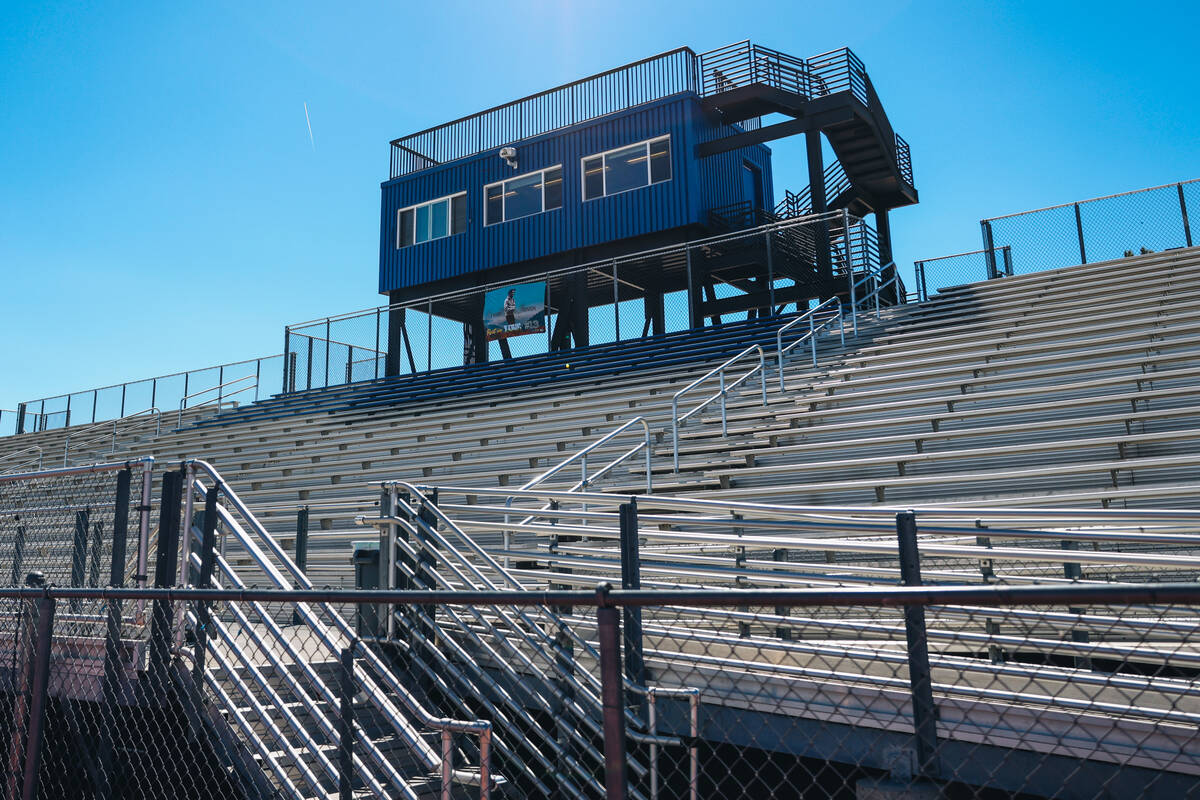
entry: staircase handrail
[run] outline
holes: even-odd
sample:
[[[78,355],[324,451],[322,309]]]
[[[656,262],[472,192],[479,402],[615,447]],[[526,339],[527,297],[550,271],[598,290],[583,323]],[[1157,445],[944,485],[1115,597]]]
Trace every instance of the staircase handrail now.
[[[842,346],[845,346],[844,316],[840,297],[831,297],[777,329],[776,334],[776,346],[777,368],[781,393],[786,392],[784,363],[786,354],[807,340],[810,341],[812,365],[815,369],[817,365],[817,338],[818,334],[837,323]],[[783,341],[783,334],[806,321],[808,322],[808,332],[784,348]]]
[[[726,397],[729,391],[736,388],[756,374],[760,374],[762,400],[763,405],[767,405],[767,385],[765,355],[761,345],[755,344],[748,347],[687,385],[672,396],[671,420],[674,472],[678,472],[679,466],[678,449],[679,429],[680,425],[718,399],[721,401],[722,432],[727,434]],[[681,416],[678,410],[679,399],[715,376],[719,379],[719,389]],[[759,364],[727,385],[725,374],[729,367],[757,351]]]
[[[364,692],[368,699],[387,721],[391,728],[411,747],[414,754],[428,769],[442,766],[439,755],[411,729],[387,695],[389,690],[423,726],[439,731],[470,732],[479,735],[481,759],[488,754],[492,728],[487,720],[456,720],[437,716],[426,710],[396,678],[378,655],[368,648],[362,648],[362,656],[371,669],[355,668],[355,680],[361,685],[374,686],[377,690]],[[202,492],[204,488],[197,472],[202,472],[222,488],[222,494],[275,559],[292,577],[290,582],[222,504],[217,506],[221,520],[267,577],[279,588],[313,589],[312,582],[258,520],[211,464],[199,459],[184,461],[185,472],[193,478],[193,491]],[[298,602],[296,609],[299,616],[327,649],[336,656],[340,654],[328,627],[313,612],[308,604]],[[353,627],[328,603],[320,603],[319,607],[339,634],[349,641],[358,639]],[[481,781],[480,792],[483,800],[490,796],[490,781]],[[480,764],[481,775],[490,775],[490,764]]]
[[[503,583],[518,589],[527,590],[526,586],[492,555],[464,532],[458,524],[427,496],[425,488],[403,481],[391,481],[381,484],[409,512],[408,519],[422,528],[421,537],[434,541],[440,553],[453,555],[472,576],[490,590],[501,588],[483,572],[475,561],[464,556],[453,543],[449,542],[436,527],[425,523],[416,510],[399,499],[397,490],[402,490],[415,499],[459,540],[475,558],[499,577]],[[557,625],[578,646],[598,660],[599,652],[571,626],[564,623],[558,614],[548,607],[541,606],[537,609],[539,614]],[[657,692],[662,695],[695,698],[689,702],[699,703],[700,690],[693,687],[669,689],[662,687],[647,687],[625,678],[626,688],[637,693]],[[513,631],[537,631],[545,641],[545,646],[556,646],[543,629],[522,610],[518,609],[513,611],[525,624],[525,628],[510,623],[506,629]],[[367,525],[409,524],[407,520],[396,518],[369,519],[363,515],[355,518],[356,524]],[[679,744],[677,740],[654,736],[652,727],[647,734],[630,733],[633,737],[651,745],[664,743]],[[591,681],[591,687],[586,696],[593,696],[601,687],[591,674],[584,673]],[[582,691],[586,691],[572,671],[559,677],[574,683]],[[526,637],[527,644],[540,651],[544,647]],[[627,711],[627,720],[635,722],[639,720]],[[651,772],[652,778],[656,773],[652,761]],[[691,756],[694,763],[697,756],[693,749]],[[503,659],[498,659],[497,663],[505,663]],[[699,711],[693,708],[693,716]]]
[[[182,428],[182,419],[184,410],[188,407],[188,401],[193,398],[216,391],[218,393],[217,397],[191,406],[191,408],[198,408],[215,402],[219,405],[227,398],[257,388],[257,376],[247,375],[184,396],[180,401],[177,419],[176,430]],[[253,382],[232,392],[226,392],[220,391],[226,388],[247,381]]]
[[[43,469],[43,448],[37,445],[33,445],[9,453],[0,458],[0,464],[11,460],[16,456],[28,453],[37,452],[37,470]],[[5,472],[11,472],[30,465],[33,463],[32,458],[22,460],[13,466],[2,470]]]
[[[119,423],[151,414],[155,425],[155,436],[159,435],[161,431],[161,421],[162,413],[156,406],[111,420],[94,424],[87,427],[74,431],[68,428],[64,442],[62,466],[67,466],[69,462],[69,450],[72,438],[76,439],[75,443],[78,450],[81,444],[79,436],[83,436],[82,445],[87,446],[97,442],[112,439],[108,455],[116,454],[116,441]],[[122,432],[129,433],[148,422],[148,419],[135,422]],[[87,434],[103,431],[102,435],[92,436]]]

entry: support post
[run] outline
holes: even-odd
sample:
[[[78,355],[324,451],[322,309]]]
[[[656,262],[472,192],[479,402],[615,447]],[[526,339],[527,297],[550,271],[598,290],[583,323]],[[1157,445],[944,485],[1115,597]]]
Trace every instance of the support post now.
[[[71,587],[83,587],[84,583],[87,555],[90,509],[76,510],[72,554],[72,562],[70,582]],[[72,598],[69,603],[70,613],[75,614],[79,613],[82,607],[82,599]]]
[[[30,707],[21,796],[23,800],[34,800],[37,796],[38,780],[43,744],[53,631],[55,599],[44,595],[36,601],[34,617],[35,638],[33,644],[33,656],[30,666]]]
[[[699,295],[700,282],[695,274],[692,251],[692,247],[688,244],[685,248],[685,260],[687,283],[687,294],[689,329],[693,330],[703,327],[703,321],[700,315],[701,305],[701,299]]]
[[[828,209],[824,181],[824,171],[821,134],[819,130],[810,130],[805,134],[807,162],[812,210],[813,214],[824,214]],[[818,272],[819,276],[827,285],[832,283],[833,276],[828,223],[822,219],[816,225],[816,251]]]
[[[353,761],[354,739],[353,731],[354,713],[353,702],[355,693],[354,670],[356,650],[358,646],[358,639],[353,639],[341,653],[341,658],[338,730],[339,743],[338,782],[339,800],[353,800]]]
[[[183,470],[165,472],[162,483],[160,523],[155,574],[155,588],[172,588],[176,583],[183,475]],[[165,599],[155,599],[152,606],[149,658],[149,670],[152,689],[161,692],[167,685],[166,671],[170,661],[170,650],[172,639],[172,602]]]
[[[14,553],[11,576],[10,586],[20,586],[22,573],[26,540],[26,525],[16,525],[14,545]]]
[[[217,507],[221,485],[216,483],[206,491],[202,526],[201,563],[200,574],[196,585],[200,588],[210,588],[216,560],[216,531],[218,514]],[[193,672],[198,685],[202,685],[207,644],[208,629],[211,621],[210,604],[206,601],[200,601],[197,607],[197,628],[195,634],[195,643]]]
[[[608,583],[600,587],[601,603],[597,609],[598,636],[600,648],[605,784],[607,800],[626,800],[627,778],[624,717],[623,682],[620,649],[620,617],[616,607],[607,604]]]
[[[925,610],[921,604],[906,605],[904,611],[910,683],[912,697],[914,734],[918,773],[925,777],[932,777],[937,773],[936,756],[937,745],[936,722],[936,708],[933,701],[931,671],[929,662]],[[897,514],[896,519],[902,584],[906,586],[921,586],[920,562],[915,514],[909,511]]]
[[[309,523],[310,509],[307,505],[297,510],[295,549],[295,562],[302,574],[307,574]],[[292,625],[304,624],[299,612],[294,610],[292,617]],[[297,581],[295,588],[300,590],[301,586]]]
[[[1183,189],[1181,182],[1177,186],[1177,190],[1181,213],[1185,237],[1185,247],[1192,247],[1193,245],[1187,206]]]
[[[109,777],[112,773],[113,745],[117,737],[116,724],[120,701],[120,691],[123,674],[121,655],[121,637],[123,625],[122,601],[111,599],[107,601],[107,617],[104,668],[102,687],[103,719],[101,734],[97,740],[99,773],[104,784],[96,787],[97,797],[103,799],[110,797],[111,791]],[[132,474],[130,468],[118,472],[113,525],[113,539],[109,581],[108,586],[121,589],[125,584],[126,555]]]
[[[1064,577],[1068,580],[1075,581],[1083,579],[1082,565],[1077,562],[1065,562],[1063,566],[1064,570]],[[1079,643],[1086,643],[1090,641],[1090,636],[1088,630],[1084,628],[1071,628],[1071,641]],[[1093,666],[1092,660],[1086,656],[1074,656],[1074,663],[1077,668],[1091,670]],[[1061,540],[1061,546],[1063,550],[1078,550],[1078,542],[1071,540]],[[1068,613],[1084,615],[1087,609],[1080,607],[1069,607]]]
[[[638,516],[636,499],[631,498],[630,502],[619,507],[620,545],[622,588],[632,590],[640,589],[640,561],[638,527]],[[630,681],[640,686],[646,685],[643,651],[642,617],[641,608],[627,606],[623,611],[624,622],[625,674]]]
[[[1079,203],[1074,203],[1074,213],[1076,224],[1081,264],[1088,264],[1085,248],[1084,236]]]
[[[998,277],[995,258],[994,247],[994,238],[990,220],[981,220],[981,227],[983,239],[983,245],[988,279],[993,279]]]

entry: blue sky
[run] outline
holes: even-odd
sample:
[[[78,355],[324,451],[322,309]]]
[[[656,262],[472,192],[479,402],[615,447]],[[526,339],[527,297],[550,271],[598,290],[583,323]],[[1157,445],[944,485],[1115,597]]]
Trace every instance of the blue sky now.
[[[1129,3],[709,2],[322,3],[303,1],[242,3],[9,3],[0,15],[0,409],[31,398],[279,352],[284,324],[375,305],[380,183],[387,175],[389,139],[681,44],[701,51],[745,38],[804,57],[848,44],[863,59],[897,129],[911,144],[921,204],[893,214],[898,262],[979,247],[979,218],[1200,176],[1200,74],[1193,40],[1200,13],[1194,2]],[[776,193],[805,186],[801,142],[774,144]]]

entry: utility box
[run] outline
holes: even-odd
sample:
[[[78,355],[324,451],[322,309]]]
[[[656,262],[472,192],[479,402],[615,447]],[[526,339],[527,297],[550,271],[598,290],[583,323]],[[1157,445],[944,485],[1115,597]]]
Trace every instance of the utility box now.
[[[362,540],[352,542],[352,561],[355,572],[355,589],[379,589],[380,553],[378,540]],[[379,608],[373,604],[358,604],[356,608],[355,621],[355,629],[358,637],[375,637],[379,629]]]

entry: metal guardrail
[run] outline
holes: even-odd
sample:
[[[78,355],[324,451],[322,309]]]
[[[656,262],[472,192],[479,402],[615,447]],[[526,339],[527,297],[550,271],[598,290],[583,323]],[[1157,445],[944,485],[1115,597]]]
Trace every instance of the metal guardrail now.
[[[387,372],[377,355],[364,362],[357,355],[383,352],[386,341],[405,342],[392,356],[395,375],[416,375],[464,364],[462,323],[437,314],[439,304],[476,307],[486,293],[510,284],[496,283],[474,288],[437,294],[390,306],[377,307],[290,324],[285,329],[285,368],[282,389],[286,393],[341,385],[347,377],[357,380],[380,378]],[[779,259],[784,237],[808,238],[824,227],[840,237],[841,231],[850,230],[835,253],[838,271],[862,272],[878,263],[878,250],[868,224],[846,212],[839,211],[784,220],[754,228],[559,269],[529,278],[547,282],[550,314],[555,314],[560,290],[583,275],[593,287],[603,281],[615,302],[589,309],[590,345],[640,339],[646,333],[639,318],[635,327],[629,324],[628,304],[644,297],[642,288],[622,277],[630,268],[657,269],[668,263],[699,285],[703,267],[720,262],[727,250],[740,247],[772,248]],[[667,334],[693,328],[684,287],[665,296],[663,325]],[[551,352],[552,325],[548,324],[545,336],[533,335],[511,339],[514,358]],[[356,373],[354,364],[374,364],[371,369]],[[696,328],[707,324],[708,317],[695,321]],[[779,313],[783,306],[772,304],[771,312]]]
[[[693,381],[672,396],[671,425],[673,447],[674,469],[678,473],[678,442],[680,425],[715,401],[720,399],[721,409],[722,433],[727,436],[726,398],[729,391],[735,389],[756,374],[760,375],[762,404],[767,405],[767,381],[764,351],[760,345],[752,345]],[[705,383],[714,376],[718,378],[719,386],[716,392],[709,396],[681,416],[677,410],[680,398]],[[758,357],[758,363],[754,368],[727,384],[725,374],[728,368],[756,352]]]
[[[76,450],[85,449],[99,442],[109,441],[108,456],[116,454],[118,432],[128,435],[151,422],[155,423],[155,436],[161,432],[161,410],[152,407],[108,422],[101,423],[77,430],[71,428],[64,439],[63,450],[62,467],[70,466],[69,452],[73,442]],[[123,429],[119,429],[121,423],[126,423]]]
[[[810,346],[812,367],[817,368],[817,337],[823,331],[837,325],[841,346],[845,346],[844,316],[841,300],[835,296],[820,303],[781,327],[776,332],[776,354],[779,383],[781,393],[786,391],[785,373],[785,360],[787,353],[807,341]],[[784,334],[794,328],[802,326],[805,321],[809,322],[807,331],[785,348],[783,341]]]
[[[429,768],[438,768],[442,777],[442,798],[449,798],[455,776],[444,751],[440,754],[425,743],[390,698],[398,699],[419,724],[440,732],[444,749],[447,733],[468,732],[480,737],[480,798],[488,798],[493,784],[488,754],[491,736],[491,723],[481,720],[451,720],[429,713],[411,692],[403,686],[383,659],[371,649],[351,644],[358,649],[347,656],[338,641],[358,642],[358,635],[331,605],[319,604],[315,610],[307,605],[296,606],[297,619],[332,658],[348,660],[351,678],[401,741]],[[214,467],[200,460],[185,461],[183,481],[184,519],[192,519],[193,501],[211,498],[221,523],[270,583],[280,589],[313,589],[307,577],[224,481]],[[248,625],[261,625],[272,639],[255,641],[256,647],[265,654],[278,650],[290,656],[316,691],[328,702],[335,699],[292,645],[294,633],[286,637],[263,608],[251,605],[252,615],[243,614],[231,603],[225,607],[236,615],[244,631]],[[245,589],[244,579],[216,552],[213,532],[190,528],[181,541],[181,562],[202,570],[204,557],[236,588]],[[416,797],[374,741],[359,730],[355,741],[383,778],[367,784],[378,797],[391,797],[384,784],[401,789],[406,796]],[[294,679],[288,682],[306,711],[320,721],[324,714]],[[289,720],[291,730],[303,740],[309,752],[320,762],[320,749],[297,720]],[[230,634],[210,619],[227,646],[236,647]],[[355,773],[369,780],[364,763],[355,763]],[[176,624],[177,647],[183,645],[183,625]],[[328,719],[322,725],[327,735],[334,735]],[[354,652],[361,656],[365,669],[355,665]],[[210,494],[201,477],[209,479],[213,490]],[[223,496],[227,505],[216,505],[216,497]],[[197,539],[202,552],[191,551]],[[282,699],[277,707],[287,715]],[[219,657],[218,652],[210,647],[209,655]]]
[[[930,286],[933,294],[948,287],[981,279],[1013,275],[1011,246],[1002,246],[996,254],[983,250],[977,250],[914,261],[914,273],[916,280],[918,302],[925,302],[931,295]]]
[[[190,408],[194,409],[212,404],[219,406],[227,399],[252,389],[257,393],[257,376],[243,376],[185,396],[180,400],[177,417],[176,429],[181,428],[184,411]],[[189,400],[216,392],[216,396],[202,402],[189,405]],[[233,391],[228,391],[229,388],[241,384],[246,384],[247,381],[255,381]]]
[[[150,378],[27,401],[20,404],[18,410],[17,433],[68,427],[86,422],[90,424],[127,416],[126,407],[171,408],[190,394],[203,393],[194,391],[197,385],[206,386],[208,391],[234,380],[253,380],[256,401],[260,398],[258,389],[275,369],[283,370],[283,355],[273,355],[158,376]]]

